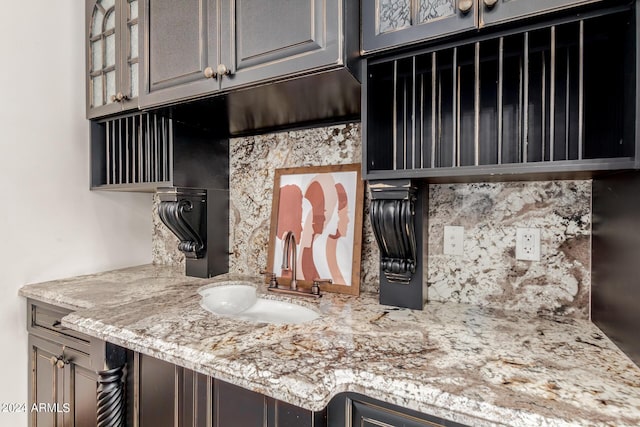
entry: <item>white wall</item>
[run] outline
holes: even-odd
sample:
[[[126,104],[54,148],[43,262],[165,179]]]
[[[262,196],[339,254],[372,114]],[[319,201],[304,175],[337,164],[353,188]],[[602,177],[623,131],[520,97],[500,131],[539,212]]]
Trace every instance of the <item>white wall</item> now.
[[[60,0],[55,2],[33,1],[4,2],[0,19],[0,340],[3,347],[0,351],[0,403],[27,402],[27,345],[25,300],[17,296],[18,289],[25,284],[151,262],[151,196],[147,194],[89,192],[89,127],[85,118],[84,1]],[[26,414],[16,415],[0,413],[0,426],[18,426],[27,424]]]

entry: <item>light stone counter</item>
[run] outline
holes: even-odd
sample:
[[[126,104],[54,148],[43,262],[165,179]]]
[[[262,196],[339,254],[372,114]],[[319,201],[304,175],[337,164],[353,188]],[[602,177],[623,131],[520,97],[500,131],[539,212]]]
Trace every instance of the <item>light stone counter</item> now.
[[[363,294],[358,298],[329,294],[318,300],[295,298],[295,302],[317,309],[323,316],[310,323],[287,326],[251,323],[218,317],[200,308],[198,288],[225,280],[251,280],[264,293],[264,285],[256,278],[226,275],[211,279],[186,278],[180,269],[158,266],[144,266],[22,287],[20,295],[78,310],[62,319],[64,326],[215,377],[310,410],[322,410],[337,393],[351,391],[450,420],[474,426],[508,425],[513,426],[640,426],[640,370],[590,322],[563,317],[535,317],[517,312],[505,312],[452,303],[429,303],[423,311],[401,310],[379,305],[375,294]],[[286,295],[274,298],[291,301]]]

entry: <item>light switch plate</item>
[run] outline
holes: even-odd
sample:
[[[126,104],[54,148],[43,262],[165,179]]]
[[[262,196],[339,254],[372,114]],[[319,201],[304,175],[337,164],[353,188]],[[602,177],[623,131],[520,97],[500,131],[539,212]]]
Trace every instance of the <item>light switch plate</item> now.
[[[517,228],[516,233],[516,260],[540,261],[540,230],[537,228]]]
[[[464,251],[463,245],[464,235],[464,227],[460,226],[444,226],[444,240],[443,251],[445,255],[452,255],[459,256],[463,255]]]

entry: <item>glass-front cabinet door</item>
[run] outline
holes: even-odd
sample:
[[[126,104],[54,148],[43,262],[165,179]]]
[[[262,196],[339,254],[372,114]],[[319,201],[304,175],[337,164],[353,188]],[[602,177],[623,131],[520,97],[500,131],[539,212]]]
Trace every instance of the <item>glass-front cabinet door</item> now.
[[[362,2],[363,50],[367,52],[377,51],[398,46],[431,39],[441,36],[475,28],[476,26],[477,9],[475,0],[371,0]]]
[[[86,6],[87,66],[87,118],[93,118],[113,114],[137,107],[138,85],[138,62],[139,56],[138,35],[139,31],[138,18],[138,0],[87,0]]]

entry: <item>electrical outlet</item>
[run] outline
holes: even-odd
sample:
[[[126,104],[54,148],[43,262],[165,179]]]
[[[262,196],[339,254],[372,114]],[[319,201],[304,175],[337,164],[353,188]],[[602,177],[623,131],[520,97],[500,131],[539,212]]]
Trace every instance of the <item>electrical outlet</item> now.
[[[464,231],[464,227],[460,226],[444,226],[444,247],[443,251],[445,255],[454,255],[459,256],[463,255],[463,247]]]
[[[517,228],[516,239],[516,260],[540,261],[540,230],[537,228]]]

